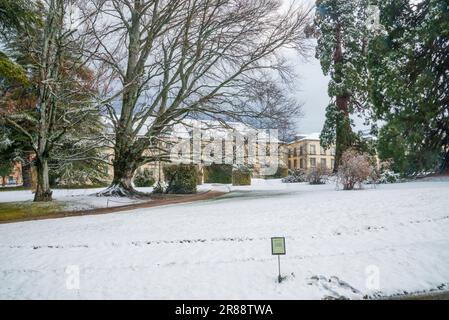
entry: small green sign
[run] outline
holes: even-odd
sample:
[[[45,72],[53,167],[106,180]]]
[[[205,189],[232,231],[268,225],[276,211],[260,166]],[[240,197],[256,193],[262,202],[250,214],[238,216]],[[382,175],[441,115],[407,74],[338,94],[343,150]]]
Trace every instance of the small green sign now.
[[[272,255],[284,255],[286,254],[285,243],[285,238],[283,237],[273,237],[271,239]]]

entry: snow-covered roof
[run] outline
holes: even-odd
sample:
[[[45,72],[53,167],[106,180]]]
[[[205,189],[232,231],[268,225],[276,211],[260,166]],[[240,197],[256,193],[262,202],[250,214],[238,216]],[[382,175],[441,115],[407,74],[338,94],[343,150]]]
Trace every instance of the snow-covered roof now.
[[[203,120],[189,119],[189,118],[173,125],[169,134],[169,139],[187,139],[191,137],[191,133],[193,129],[200,129],[203,138],[224,138],[233,133],[236,132],[243,136],[248,136],[257,133],[257,137],[258,141],[264,141],[274,143],[280,143],[281,141],[276,137],[270,136],[268,131],[256,129],[250,126],[240,122],[227,122],[224,124],[219,121],[213,120]],[[153,123],[154,119],[150,118],[145,123],[139,131],[138,135],[144,137]],[[111,121],[106,116],[104,119],[106,130],[109,134],[113,134],[113,127]]]
[[[300,141],[311,140],[319,141],[320,139],[320,133],[318,132],[314,133],[306,134],[299,134],[297,135],[295,140],[292,143]]]

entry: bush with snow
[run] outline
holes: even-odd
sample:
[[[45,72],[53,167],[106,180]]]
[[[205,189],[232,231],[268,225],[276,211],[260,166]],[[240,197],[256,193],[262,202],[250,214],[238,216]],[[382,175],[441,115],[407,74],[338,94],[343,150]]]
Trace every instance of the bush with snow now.
[[[162,194],[166,193],[166,192],[168,185],[163,181],[158,181],[154,186],[153,190],[153,194]]]
[[[307,180],[311,185],[315,185],[326,184],[327,181],[330,174],[329,170],[320,166],[311,169],[307,176]]]
[[[338,171],[338,183],[343,185],[344,190],[353,190],[356,186],[361,190],[363,182],[367,180],[372,174],[375,170],[369,155],[365,153],[361,153],[353,149],[349,149],[343,153],[340,165]]]
[[[306,172],[302,169],[298,169],[294,170],[291,170],[289,176],[288,176],[281,181],[284,183],[298,183],[305,182],[307,181],[307,177]]]
[[[155,180],[152,173],[149,169],[145,168],[146,169],[140,170],[138,171],[134,177],[134,186],[142,188],[147,187],[151,187],[155,184]]]
[[[399,182],[400,178],[400,174],[395,172],[391,170],[385,170],[380,174],[379,183],[382,184],[396,183]]]

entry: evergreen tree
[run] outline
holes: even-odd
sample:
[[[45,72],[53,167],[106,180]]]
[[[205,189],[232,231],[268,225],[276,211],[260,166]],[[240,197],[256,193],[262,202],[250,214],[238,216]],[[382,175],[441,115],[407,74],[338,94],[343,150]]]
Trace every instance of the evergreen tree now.
[[[0,123],[14,129],[15,133],[25,138],[28,148],[32,150],[37,174],[37,188],[34,201],[52,201],[50,182],[51,164],[59,164],[68,158],[72,161],[86,161],[86,154],[81,155],[81,150],[88,154],[96,147],[101,147],[101,142],[86,134],[92,127],[91,121],[99,121],[98,108],[92,107],[92,101],[96,91],[95,75],[87,66],[84,45],[87,45],[82,33],[72,28],[68,21],[71,19],[68,7],[74,1],[51,0],[41,3],[39,10],[40,18],[44,22],[28,29],[25,33],[11,32],[4,42],[9,54],[8,59],[25,71],[26,81],[21,84],[21,78],[6,72],[8,68],[0,69]]]
[[[335,171],[337,170],[343,152],[355,144],[357,139],[352,130],[351,115],[357,111],[361,112],[368,109],[367,92],[367,51],[369,31],[367,26],[368,16],[368,1],[364,0],[347,1],[343,0],[316,0],[316,11],[315,24],[319,33],[316,57],[320,60],[323,72],[331,77],[328,90],[331,101],[326,110],[326,119],[321,136],[321,143],[326,148],[336,143]]]
[[[6,185],[6,180],[7,176],[11,173],[13,169],[13,165],[11,157],[11,155],[7,152],[11,144],[11,142],[6,136],[4,132],[0,131],[0,177],[2,177],[2,181],[0,181],[0,184],[4,186]]]
[[[13,33],[18,32],[22,32],[29,28],[30,24],[35,23],[39,21],[38,17],[36,14],[36,9],[33,1],[25,0],[0,0],[0,34],[4,37],[9,37]]]
[[[381,158],[393,158],[397,169],[404,173],[412,173],[424,170],[434,169],[449,170],[449,2],[445,0],[424,0],[419,2],[408,0],[389,0],[380,2],[381,8],[381,22],[389,33],[377,37],[370,45],[370,71],[371,75],[370,92],[376,118],[384,121],[388,124],[382,129],[379,144]]]

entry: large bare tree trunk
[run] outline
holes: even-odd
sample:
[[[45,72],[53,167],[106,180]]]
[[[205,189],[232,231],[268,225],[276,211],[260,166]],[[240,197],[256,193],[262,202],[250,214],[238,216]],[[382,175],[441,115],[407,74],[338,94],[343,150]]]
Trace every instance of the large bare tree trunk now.
[[[133,188],[132,182],[135,170],[134,166],[128,162],[122,159],[118,159],[118,161],[114,161],[113,170],[114,176],[113,180],[111,184],[105,191],[101,192],[100,196],[132,197],[138,196],[140,193]]]
[[[52,192],[50,188],[49,178],[49,174],[48,159],[39,159],[39,157],[36,161],[37,175],[37,187],[34,200],[36,202],[47,202],[52,201]]]
[[[132,183],[135,171],[137,170],[140,165],[139,160],[141,152],[128,145],[123,132],[116,135],[116,145],[114,148],[115,157],[113,161],[113,173],[114,177],[110,186],[105,190],[99,193],[98,196],[127,197],[131,197],[142,196],[143,194],[134,189]]]

